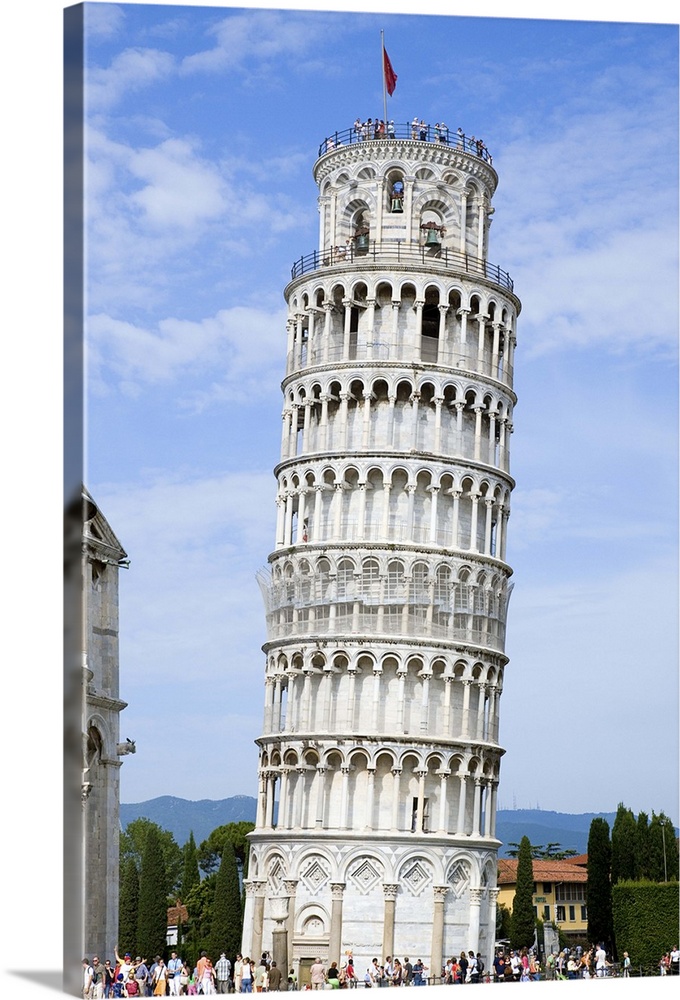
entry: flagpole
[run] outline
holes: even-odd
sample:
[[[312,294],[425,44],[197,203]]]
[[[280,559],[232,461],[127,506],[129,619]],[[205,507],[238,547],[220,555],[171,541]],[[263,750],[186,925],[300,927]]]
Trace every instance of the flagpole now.
[[[384,32],[381,28],[381,66],[382,74],[383,94],[384,116],[385,128],[387,124],[387,110],[385,68]]]

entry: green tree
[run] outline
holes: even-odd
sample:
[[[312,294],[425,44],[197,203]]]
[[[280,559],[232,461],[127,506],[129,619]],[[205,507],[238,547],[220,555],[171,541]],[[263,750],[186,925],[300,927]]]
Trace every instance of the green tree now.
[[[673,825],[666,815],[662,812],[658,815],[652,812],[652,818],[649,826],[648,837],[648,877],[654,882],[676,881],[678,877],[678,846]]]
[[[511,924],[511,911],[502,903],[497,906],[496,923],[496,941],[510,940]]]
[[[611,877],[611,845],[609,835],[609,823],[602,817],[595,817],[590,824],[587,851],[588,856],[587,869],[586,897],[588,917],[588,936],[590,943],[603,943],[608,953],[612,950],[614,942],[612,904]]]
[[[146,834],[140,877],[136,951],[148,959],[165,952],[167,931],[167,875],[160,835],[153,824]]]
[[[162,828],[154,822],[144,817],[140,817],[130,822],[120,837],[121,868],[127,857],[133,857],[140,872],[147,837],[150,830],[155,830],[158,836],[163,854],[166,873],[166,883],[164,890],[167,895],[174,894],[180,886],[183,864],[183,853],[171,832]]]
[[[180,888],[180,897],[183,903],[193,887],[200,882],[200,875],[198,863],[197,852],[193,831],[191,831],[188,841],[185,844],[183,850],[183,871]]]
[[[575,856],[578,852],[574,849],[566,849],[558,842],[550,842],[546,846],[530,844],[530,850],[532,859],[543,860],[561,860]],[[508,846],[513,849],[507,851],[507,856],[513,858],[518,857],[520,845],[515,842],[509,842]]]
[[[215,962],[223,950],[233,963],[240,947],[242,925],[239,880],[235,851],[232,842],[227,840],[224,846],[220,865],[216,877],[209,950]]]
[[[533,944],[535,929],[535,917],[533,903],[533,894],[534,886],[531,844],[528,837],[524,836],[519,843],[516,888],[513,902],[510,938],[513,949],[529,947]]]
[[[635,840],[635,880],[649,879],[648,847],[649,837],[649,820],[646,813],[640,812],[637,818]]]
[[[139,873],[133,857],[128,857],[121,869],[119,904],[119,925],[117,946],[119,952],[122,956],[127,952],[136,955],[136,945],[139,893]]]
[[[225,843],[229,841],[233,846],[238,865],[243,873],[247,872],[247,860],[249,849],[247,834],[255,830],[252,822],[241,821],[236,823],[223,824],[212,831],[208,838],[201,843],[197,853],[199,866],[205,873],[210,874],[218,869]]]
[[[612,886],[620,881],[635,879],[635,857],[636,823],[633,812],[622,803],[619,803],[616,815],[611,832],[611,880]]]
[[[213,872],[202,880],[191,889],[184,903],[187,908],[189,918],[183,957],[193,966],[198,958],[201,950],[207,950],[210,944],[210,934],[212,921],[217,875]]]

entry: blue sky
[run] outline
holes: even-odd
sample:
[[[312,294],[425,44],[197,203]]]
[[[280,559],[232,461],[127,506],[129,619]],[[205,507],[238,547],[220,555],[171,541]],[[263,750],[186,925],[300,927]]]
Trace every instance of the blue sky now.
[[[138,741],[138,753],[122,769],[122,799],[134,802],[166,793],[194,799],[256,793],[256,747],[262,719],[264,620],[255,574],[274,545],[274,466],[278,458],[285,331],[284,290],[293,260],[317,248],[318,218],[312,168],[322,138],[360,118],[382,116],[380,30],[399,80],[387,112],[398,123],[420,116],[484,138],[500,176],[489,258],[511,273],[524,307],[519,320],[512,467],[516,479],[507,555],[515,572],[506,648],[510,656],[501,706],[501,807],[530,806],[573,812],[615,809],[620,800],[635,810],[666,809],[677,821],[677,160],[677,27],[649,24],[98,3],[86,5],[88,485],[132,559],[121,581],[122,731]]]
[[[430,17],[439,4],[404,2],[348,3],[335,2],[345,16],[316,12],[299,33],[291,10],[273,34],[246,27],[220,67],[220,36],[207,30],[238,10],[101,5],[99,34],[90,34],[91,104],[89,359],[89,484],[132,558],[123,580],[123,734],[137,738],[139,753],[123,767],[123,796],[129,802],[167,792],[194,798],[255,791],[254,741],[261,721],[263,615],[254,575],[271,550],[274,524],[272,467],[278,454],[284,287],[292,260],[316,247],[316,205],[311,166],[325,132],[381,111],[379,28],[399,77],[389,114],[396,119],[443,117],[486,139],[500,175],[489,257],[513,275],[521,301],[512,471],[517,480],[507,546],[516,584],[510,607],[507,674],[501,712],[501,805],[534,805],[573,812],[614,808],[621,798],[635,810],[663,808],[678,822],[677,539],[677,20],[664,0],[625,10],[635,24],[610,24],[624,8],[597,0],[550,4],[549,21],[535,22],[538,4],[475,2],[475,19]],[[4,798],[21,827],[21,856],[39,873],[42,898],[56,902],[41,942],[41,969],[61,967],[61,516],[62,0],[23,0],[4,13],[3,124],[12,154],[3,160],[5,357],[3,405],[6,525]],[[35,969],[34,942],[24,931],[36,914],[22,863],[4,873],[13,916],[5,929],[9,959],[0,974],[14,997],[46,992],[35,973],[21,980],[9,969]]]

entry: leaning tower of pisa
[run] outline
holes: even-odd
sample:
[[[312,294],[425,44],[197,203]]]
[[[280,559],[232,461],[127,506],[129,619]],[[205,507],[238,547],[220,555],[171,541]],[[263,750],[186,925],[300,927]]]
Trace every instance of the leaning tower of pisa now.
[[[488,149],[461,134],[413,136],[410,126],[397,127],[394,134],[377,139],[350,128],[323,141],[314,168],[320,216],[318,249],[295,262],[285,293],[288,309],[281,458],[275,470],[278,485],[275,547],[259,580],[265,600],[267,625],[264,722],[259,744],[257,827],[251,837],[243,942],[244,954],[272,953],[280,965],[294,966],[302,983],[314,958],[342,965],[351,953],[360,978],[374,958],[421,959],[435,977],[447,956],[471,949],[492,960],[496,917],[496,800],[502,751],[498,739],[510,570],[506,560],[506,535],[513,481],[508,470],[516,319],[521,307],[508,274],[486,259],[496,177]]]

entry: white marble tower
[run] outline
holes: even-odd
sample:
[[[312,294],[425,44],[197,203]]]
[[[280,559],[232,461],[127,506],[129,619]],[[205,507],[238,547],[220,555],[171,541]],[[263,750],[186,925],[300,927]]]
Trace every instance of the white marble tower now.
[[[267,615],[264,727],[259,743],[258,819],[252,836],[242,949],[255,959],[264,950],[299,969],[301,982],[315,957],[342,964],[351,951],[360,977],[374,957],[421,958],[435,976],[448,956],[472,949],[490,962],[493,955],[497,896],[495,814],[501,755],[498,736],[510,570],[505,558],[512,480],[509,470],[516,318],[521,308],[508,275],[486,259],[496,177],[487,149],[457,133],[414,137],[409,126],[397,126],[393,137],[373,138],[348,128],[323,142],[313,171],[319,190],[320,249],[295,262],[285,294],[289,312],[281,458],[276,468],[278,517],[274,550],[260,578]]]

